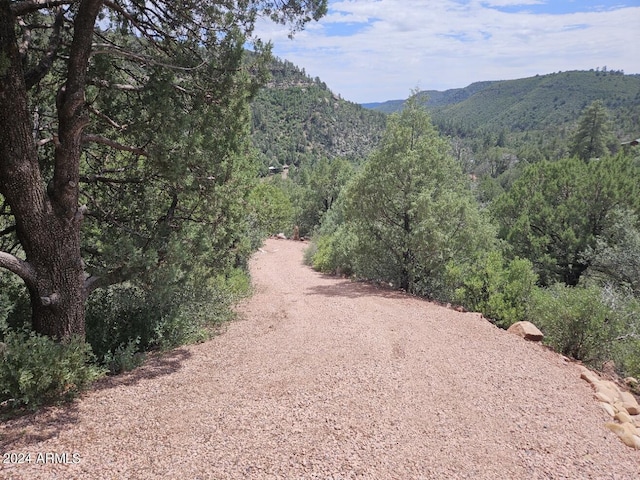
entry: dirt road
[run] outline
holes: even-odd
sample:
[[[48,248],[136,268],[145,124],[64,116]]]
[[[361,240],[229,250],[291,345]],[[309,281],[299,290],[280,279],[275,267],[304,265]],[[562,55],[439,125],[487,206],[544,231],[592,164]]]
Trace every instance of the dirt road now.
[[[579,378],[578,368],[541,346],[501,331],[475,313],[461,313],[396,293],[319,274],[302,265],[303,243],[270,240],[251,262],[256,294],[241,307],[241,319],[231,324],[223,334],[206,343],[177,350],[126,376],[110,379],[71,406],[7,422],[0,430],[4,464],[0,465],[1,479],[382,479],[640,479],[640,453],[625,446],[603,426],[608,417],[597,405],[589,386]],[[12,464],[9,453],[31,455],[31,463]]]

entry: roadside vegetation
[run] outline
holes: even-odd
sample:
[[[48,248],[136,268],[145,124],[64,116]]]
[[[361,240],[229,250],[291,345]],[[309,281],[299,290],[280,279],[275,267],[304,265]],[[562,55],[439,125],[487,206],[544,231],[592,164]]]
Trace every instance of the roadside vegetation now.
[[[194,11],[162,0],[164,18],[148,3],[132,2],[128,11],[88,0],[79,8],[28,2],[0,2],[0,109],[16,113],[0,121],[0,410],[23,409],[72,398],[99,377],[133,369],[143,362],[146,354],[209,338],[221,323],[233,317],[233,304],[251,292],[246,261],[268,236],[282,232],[312,238],[305,260],[318,270],[391,285],[409,293],[478,310],[503,328],[523,319],[534,321],[555,349],[598,368],[612,359],[621,375],[640,375],[640,157],[636,146],[619,144],[640,127],[632,108],[638,79],[618,72],[570,72],[496,86],[491,81],[437,97],[432,118],[419,91],[405,102],[394,102],[391,116],[347,102],[288,62],[272,59],[269,47],[252,38],[255,18],[264,14],[297,30],[326,12],[326,2],[247,2],[233,11],[222,11],[211,1]],[[551,105],[532,94],[540,108],[513,104],[515,91],[551,92],[556,87]],[[483,116],[489,105],[510,115],[493,124]],[[565,91],[578,78],[589,95]],[[605,91],[605,101],[587,101],[593,91]],[[175,30],[175,18],[183,19],[186,28]],[[253,40],[253,52],[244,49]]]
[[[428,113],[414,94],[399,112],[391,115],[381,143],[341,191],[340,195],[316,226],[314,242],[307,254],[307,262],[320,271],[352,275],[356,279],[385,283],[414,294],[479,311],[504,329],[520,320],[532,320],[545,334],[545,341],[558,351],[599,369],[605,361],[614,361],[620,375],[639,376],[640,310],[638,283],[640,191],[640,158],[635,150],[612,152],[607,147],[612,136],[606,110],[598,100],[586,108],[566,148],[572,155],[553,161],[545,160],[509,167],[518,170],[511,182],[488,196],[482,182],[492,182],[507,171],[472,182],[455,159],[450,143],[433,126]]]

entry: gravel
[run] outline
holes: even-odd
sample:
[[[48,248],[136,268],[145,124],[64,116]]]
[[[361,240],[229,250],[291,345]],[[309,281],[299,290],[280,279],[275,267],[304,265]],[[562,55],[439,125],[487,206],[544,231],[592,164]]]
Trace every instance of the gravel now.
[[[640,452],[628,448],[603,426],[607,419],[575,364],[543,347],[496,328],[477,313],[463,313],[395,292],[320,274],[302,265],[303,242],[269,240],[251,263],[256,294],[239,307],[240,318],[213,340],[152,358],[144,367],[122,376],[107,379],[70,406],[52,408],[4,423],[0,428],[3,463],[0,467],[1,479],[425,479],[637,479],[640,475]]]

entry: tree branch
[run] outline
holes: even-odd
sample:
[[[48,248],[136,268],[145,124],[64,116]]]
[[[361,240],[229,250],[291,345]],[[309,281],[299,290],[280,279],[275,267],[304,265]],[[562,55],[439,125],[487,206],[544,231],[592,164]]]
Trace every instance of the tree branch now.
[[[78,0],[25,0],[17,2],[10,5],[11,10],[16,17],[22,16],[31,13],[35,12],[41,9],[50,8],[64,5],[68,5],[78,3]]]
[[[36,274],[31,264],[16,257],[15,256],[5,252],[0,252],[0,268],[4,268],[19,276],[29,286],[35,286],[36,282]]]
[[[16,231],[16,225],[11,225],[11,226],[4,228],[6,229],[0,230],[0,237]]]
[[[126,84],[111,83],[105,80],[92,79],[88,81],[88,84],[104,88],[112,88],[117,90],[128,91],[143,91],[145,87]]]
[[[49,40],[49,45],[46,52],[35,67],[25,74],[25,83],[28,90],[38,83],[50,70],[57,55],[58,50],[61,44],[61,30],[64,19],[64,13],[63,9],[58,7],[56,12],[55,19],[53,26],[53,31]]]
[[[93,134],[86,134],[82,136],[83,143],[89,143],[89,142],[102,144],[121,151],[125,151],[137,154],[141,156],[148,156],[148,153],[144,150],[138,147],[123,145],[117,142],[102,136]]]

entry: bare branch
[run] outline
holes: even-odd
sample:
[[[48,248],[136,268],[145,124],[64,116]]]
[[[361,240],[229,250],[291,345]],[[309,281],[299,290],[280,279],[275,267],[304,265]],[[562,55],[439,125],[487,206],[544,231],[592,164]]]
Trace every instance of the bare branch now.
[[[100,182],[103,183],[126,184],[130,184],[143,183],[149,180],[142,178],[125,178],[121,179],[117,178],[107,177],[103,175],[90,175],[86,176],[81,176],[80,178],[81,182],[86,183],[96,183]]]
[[[99,87],[119,90],[126,91],[142,91],[144,88],[141,86],[127,84],[111,83],[105,80],[92,79],[88,81],[88,84]]]
[[[8,227],[7,227],[2,230],[0,230],[0,237],[16,231],[16,225],[12,225]]]
[[[126,130],[127,126],[128,125],[121,125],[119,124],[115,121],[105,114],[99,111],[95,108],[93,106],[89,106],[88,109],[89,111],[103,120],[108,124],[113,127],[117,129],[122,131]]]
[[[110,55],[117,55],[135,60],[147,64],[163,67],[174,70],[190,72],[198,69],[207,64],[207,61],[201,61],[198,65],[191,67],[184,67],[161,62],[148,56],[137,54],[123,49],[117,46],[108,44],[95,44],[91,55],[97,55],[101,54]]]
[[[80,0],[24,0],[22,1],[16,2],[10,5],[13,14],[17,17],[38,11],[38,10],[77,3]]]
[[[16,257],[15,256],[5,252],[0,252],[0,268],[4,268],[19,276],[29,286],[34,286],[36,283],[36,274],[31,264]]]
[[[83,134],[82,139],[83,143],[97,143],[101,144],[106,145],[117,150],[131,152],[143,156],[148,156],[148,153],[144,150],[142,148],[124,145],[112,140],[102,136],[93,134]]]

